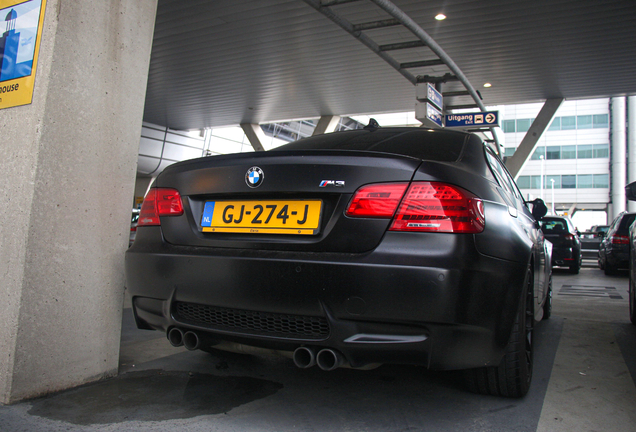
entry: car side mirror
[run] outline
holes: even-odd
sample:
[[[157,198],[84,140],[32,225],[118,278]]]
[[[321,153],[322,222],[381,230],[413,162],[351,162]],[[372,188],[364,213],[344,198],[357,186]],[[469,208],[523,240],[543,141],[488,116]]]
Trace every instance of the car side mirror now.
[[[535,219],[535,220],[539,221],[541,219],[547,214],[548,210],[547,206],[546,206],[544,201],[540,198],[536,198],[535,200],[528,202],[533,205],[532,208],[532,214]]]
[[[633,201],[636,201],[636,182],[633,182],[625,186],[626,199]]]

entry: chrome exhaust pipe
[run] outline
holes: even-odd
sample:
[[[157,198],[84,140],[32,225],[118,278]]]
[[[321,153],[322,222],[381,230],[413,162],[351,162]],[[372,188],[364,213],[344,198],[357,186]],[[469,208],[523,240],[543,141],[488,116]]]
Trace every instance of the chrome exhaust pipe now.
[[[196,332],[190,331],[188,331],[183,334],[183,344],[185,348],[192,351],[193,350],[197,350],[200,346],[200,339]]]
[[[294,351],[293,356],[293,360],[295,365],[299,368],[303,369],[311,367],[316,364],[316,357],[315,350],[311,348],[305,347],[299,347]]]
[[[184,335],[182,331],[179,329],[175,327],[174,327],[167,333],[167,337],[170,343],[175,347],[179,347],[183,345],[183,339]]]
[[[316,361],[319,368],[326,371],[331,371],[337,369],[345,363],[345,359],[343,355],[339,352],[335,350],[329,349],[323,349],[319,351],[316,357]]]

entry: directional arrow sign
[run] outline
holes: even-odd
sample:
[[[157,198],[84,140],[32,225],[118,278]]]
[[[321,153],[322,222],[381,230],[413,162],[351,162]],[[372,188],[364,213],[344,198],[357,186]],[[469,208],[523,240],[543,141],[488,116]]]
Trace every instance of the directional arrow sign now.
[[[491,112],[470,113],[458,114],[447,114],[445,117],[445,127],[462,127],[485,126],[499,126],[499,118],[498,111]]]

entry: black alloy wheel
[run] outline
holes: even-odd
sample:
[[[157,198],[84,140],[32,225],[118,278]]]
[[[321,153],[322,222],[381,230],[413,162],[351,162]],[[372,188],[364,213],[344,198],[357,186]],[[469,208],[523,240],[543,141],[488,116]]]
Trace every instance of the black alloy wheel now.
[[[499,366],[495,366],[471,369],[465,371],[466,384],[471,392],[488,395],[518,398],[525,396],[530,388],[533,370],[533,340],[534,318],[533,272],[531,267],[528,267],[523,293],[510,338],[503,358]]]

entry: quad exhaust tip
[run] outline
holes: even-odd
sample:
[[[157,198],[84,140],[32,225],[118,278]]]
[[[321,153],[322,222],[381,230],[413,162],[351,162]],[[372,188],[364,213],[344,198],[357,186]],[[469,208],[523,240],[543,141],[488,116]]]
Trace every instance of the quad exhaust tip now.
[[[183,345],[184,333],[179,329],[175,327],[168,332],[167,336],[170,343],[175,347],[179,347]]]
[[[327,371],[335,370],[345,364],[345,358],[340,352],[335,350],[326,348],[319,351],[313,348],[304,346],[296,349],[293,354],[293,360],[296,366],[302,369],[309,368],[316,365],[321,369]]]
[[[339,352],[335,350],[329,349],[323,349],[319,351],[316,357],[316,362],[319,368],[325,371],[331,371],[336,369],[343,365],[345,362],[344,356]]]
[[[299,368],[304,369],[312,367],[316,364],[316,353],[314,349],[306,347],[299,347],[294,351],[293,358],[294,364]]]
[[[188,331],[183,334],[183,344],[185,348],[191,351],[199,349],[200,345],[200,339],[196,332],[190,331]]]

